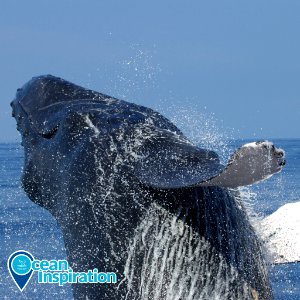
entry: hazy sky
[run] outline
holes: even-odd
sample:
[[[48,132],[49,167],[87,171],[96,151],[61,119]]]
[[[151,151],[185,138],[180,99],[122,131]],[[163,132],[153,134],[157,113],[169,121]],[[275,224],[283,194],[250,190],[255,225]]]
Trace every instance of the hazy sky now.
[[[300,137],[300,1],[294,1],[173,1],[135,1],[49,0],[25,1],[1,0],[0,7],[0,111],[1,140],[19,141],[19,137],[12,118],[9,103],[13,98],[16,90],[34,75],[53,74],[90,88],[134,102],[166,111],[175,106],[194,113],[214,114],[217,126],[233,129],[237,137],[280,138]],[[203,123],[205,118],[198,119]]]

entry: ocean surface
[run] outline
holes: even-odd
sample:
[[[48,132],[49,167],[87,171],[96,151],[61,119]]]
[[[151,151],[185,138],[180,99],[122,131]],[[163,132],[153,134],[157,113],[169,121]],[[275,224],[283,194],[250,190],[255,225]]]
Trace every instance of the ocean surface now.
[[[11,300],[20,299],[73,299],[70,284],[60,287],[55,284],[38,284],[35,273],[22,293],[18,290],[7,271],[7,259],[12,252],[22,249],[31,252],[36,258],[49,260],[54,259],[67,259],[60,229],[56,221],[47,211],[32,203],[23,192],[19,180],[22,171],[23,157],[23,148],[18,144],[0,144],[0,263],[0,299],[7,299]],[[247,200],[255,213],[260,216],[267,216],[286,203],[300,201],[300,139],[282,139],[273,141],[277,146],[283,148],[286,153],[287,164],[281,173],[262,183],[250,187],[251,197]],[[270,266],[270,275],[275,299],[279,300],[300,299],[300,263]],[[233,149],[248,141],[232,141],[228,144],[229,148]]]

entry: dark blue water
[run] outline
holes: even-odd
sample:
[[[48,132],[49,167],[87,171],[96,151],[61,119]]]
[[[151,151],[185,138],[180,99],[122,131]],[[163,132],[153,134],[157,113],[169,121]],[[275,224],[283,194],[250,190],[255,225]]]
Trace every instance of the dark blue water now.
[[[23,150],[18,144],[0,144],[0,245],[0,299],[72,299],[71,288],[68,284],[62,287],[52,284],[38,284],[34,274],[25,290],[21,293],[15,286],[7,271],[7,258],[13,252],[21,249],[29,251],[38,259],[65,259],[66,255],[61,233],[58,225],[54,218],[45,210],[32,203],[21,189],[19,180],[23,161]],[[260,184],[251,188],[257,195],[253,207],[257,213],[265,216],[273,212],[285,203],[300,200],[300,140],[275,140],[276,145],[286,150],[287,164],[283,172]],[[296,264],[278,265],[270,268],[270,275],[276,300],[300,299],[300,263]],[[233,148],[244,143],[246,141],[235,141],[230,144]]]

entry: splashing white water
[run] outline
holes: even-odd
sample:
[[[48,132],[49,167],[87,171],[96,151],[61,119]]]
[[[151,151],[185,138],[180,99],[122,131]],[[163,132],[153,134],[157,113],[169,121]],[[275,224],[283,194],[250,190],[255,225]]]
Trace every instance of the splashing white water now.
[[[122,98],[127,99],[132,94],[150,87],[154,88],[158,86],[157,79],[157,75],[161,70],[160,66],[154,62],[154,55],[153,51],[146,50],[142,49],[139,45],[132,45],[130,48],[133,53],[131,56],[119,62],[120,69],[115,82],[114,80],[114,88],[116,93]]]
[[[233,139],[234,134],[233,130],[222,128],[220,124],[213,114],[205,111],[205,108],[199,107],[195,103],[191,104],[187,100],[184,106],[175,104],[167,105],[163,103],[157,107],[157,110],[170,119],[194,144],[202,148],[215,151],[220,157],[221,162],[223,163],[227,162],[230,155],[230,150],[229,143],[231,139]]]
[[[158,75],[161,71],[161,67],[155,60],[155,47],[146,49],[140,45],[132,45],[124,45],[126,56],[120,56],[116,57],[116,60],[107,65],[102,65],[94,70],[91,70],[87,75],[87,81],[84,85],[89,88],[93,88],[97,90],[101,89],[101,92],[108,94],[117,98],[132,101],[145,100],[145,91],[150,91],[151,95],[155,89],[157,91],[159,86],[158,81]]]
[[[262,235],[274,263],[280,263],[295,262],[300,261],[300,219],[299,215],[300,207],[300,202],[289,203],[284,205],[271,215],[262,220]]]

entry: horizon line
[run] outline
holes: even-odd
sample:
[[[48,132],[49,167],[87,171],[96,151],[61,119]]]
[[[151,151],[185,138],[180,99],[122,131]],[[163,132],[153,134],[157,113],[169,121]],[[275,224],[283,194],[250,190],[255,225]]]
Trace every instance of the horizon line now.
[[[222,140],[233,141],[250,140],[256,141],[265,140],[269,140],[267,139],[274,140],[300,140],[300,137],[263,137],[255,137],[257,138],[251,137],[244,137],[242,138],[231,138],[219,139]],[[0,144],[19,144],[21,143],[21,139],[20,141],[10,140],[1,140],[0,138]]]

